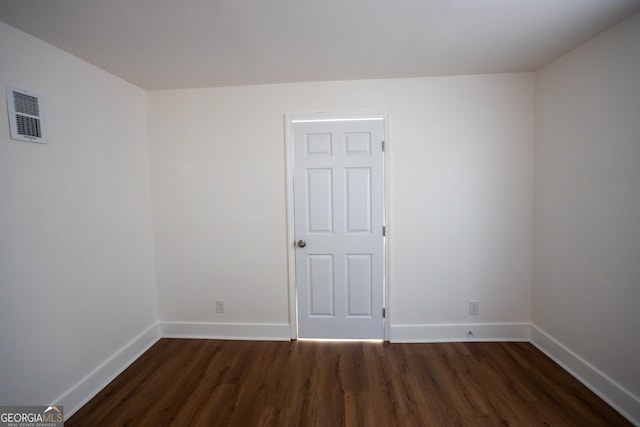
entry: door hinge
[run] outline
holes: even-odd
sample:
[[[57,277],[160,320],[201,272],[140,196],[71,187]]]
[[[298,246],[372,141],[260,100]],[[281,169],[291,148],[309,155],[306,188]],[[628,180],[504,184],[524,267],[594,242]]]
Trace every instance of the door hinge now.
[[[381,143],[382,151],[383,152],[385,152],[385,143],[384,139]]]
[[[383,226],[382,229],[382,236],[385,237],[386,237],[386,226]]]
[[[386,318],[386,308],[383,308],[382,311],[382,317],[383,319]]]

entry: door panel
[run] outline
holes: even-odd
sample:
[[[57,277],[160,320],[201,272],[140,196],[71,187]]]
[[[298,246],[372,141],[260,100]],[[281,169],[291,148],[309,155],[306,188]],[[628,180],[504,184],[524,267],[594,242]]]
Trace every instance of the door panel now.
[[[308,218],[307,222],[308,228],[308,233],[332,233],[333,229],[333,178],[331,169],[326,168],[324,169],[307,169],[307,198],[308,206],[307,210]]]
[[[345,228],[347,233],[362,232],[367,233],[371,233],[371,213],[372,209],[371,202],[371,168],[346,168],[345,171],[346,226]]]
[[[311,156],[324,156],[326,157],[331,155],[332,151],[331,133],[321,133],[319,134],[306,134],[307,148],[307,154]]]
[[[371,254],[349,254],[347,257],[347,294],[348,298],[347,311],[346,315],[350,317],[357,316],[363,316],[372,317],[372,295],[373,291],[372,286],[372,258]]]
[[[310,287],[309,298],[310,316],[333,317],[335,313],[334,308],[334,265],[333,256],[328,253],[323,255],[310,255],[307,257],[309,270],[309,289]]]
[[[345,149],[347,155],[367,155],[371,154],[371,133],[367,132],[349,132],[345,134]]]
[[[303,240],[307,245],[296,248],[296,284],[298,311],[298,336],[302,338],[344,338],[363,339],[384,337],[383,314],[384,293],[383,180],[383,144],[384,120],[372,120],[349,121],[294,122],[294,227],[297,241]]]

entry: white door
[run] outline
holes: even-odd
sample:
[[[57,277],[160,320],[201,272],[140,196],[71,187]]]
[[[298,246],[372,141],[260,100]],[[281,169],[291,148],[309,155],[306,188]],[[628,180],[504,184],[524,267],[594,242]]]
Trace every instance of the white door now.
[[[384,241],[383,232],[384,210],[383,189],[384,185],[383,150],[384,120],[294,122],[294,198],[296,253],[295,261],[298,313],[298,337],[303,338],[378,339],[384,338],[383,304],[384,300]]]

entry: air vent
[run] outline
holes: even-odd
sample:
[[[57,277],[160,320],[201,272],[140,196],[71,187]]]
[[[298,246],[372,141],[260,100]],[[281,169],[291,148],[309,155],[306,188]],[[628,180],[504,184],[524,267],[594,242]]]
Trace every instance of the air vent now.
[[[33,142],[46,143],[44,131],[44,122],[41,109],[42,108],[41,97],[33,92],[10,85],[6,85],[7,101],[11,135],[11,139]]]

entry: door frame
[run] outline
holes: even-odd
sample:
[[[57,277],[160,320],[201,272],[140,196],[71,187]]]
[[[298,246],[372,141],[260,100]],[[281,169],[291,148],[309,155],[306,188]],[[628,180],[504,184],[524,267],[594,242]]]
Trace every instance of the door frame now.
[[[385,312],[384,325],[384,339],[388,340],[389,334],[391,309],[390,288],[390,262],[389,258],[391,238],[389,201],[391,197],[389,181],[390,161],[390,124],[391,112],[387,110],[369,110],[353,112],[326,112],[288,113],[284,114],[285,138],[286,200],[287,242],[287,278],[289,294],[289,318],[291,339],[298,339],[298,320],[297,291],[295,263],[296,249],[295,245],[294,208],[294,193],[293,189],[294,177],[294,137],[293,124],[297,121],[330,121],[347,120],[382,119],[384,123],[384,134],[385,148],[383,168],[383,211],[386,234],[384,242],[383,265],[384,263],[383,292]]]

